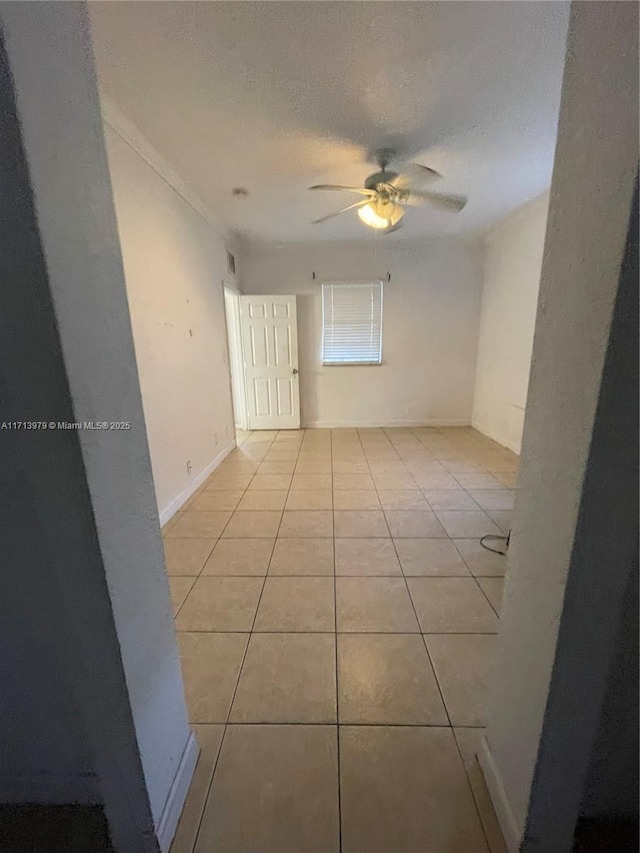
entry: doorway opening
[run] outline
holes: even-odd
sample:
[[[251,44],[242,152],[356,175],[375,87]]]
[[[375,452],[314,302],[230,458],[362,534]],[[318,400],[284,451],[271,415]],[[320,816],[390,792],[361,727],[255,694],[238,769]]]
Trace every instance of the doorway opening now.
[[[227,330],[229,357],[229,366],[236,436],[239,440],[248,429],[245,380],[243,360],[241,319],[240,298],[239,292],[224,283],[224,298]]]
[[[229,359],[236,437],[248,430],[300,429],[300,406],[297,333],[297,308],[295,295],[253,295],[243,296],[233,288],[223,283],[229,347]]]

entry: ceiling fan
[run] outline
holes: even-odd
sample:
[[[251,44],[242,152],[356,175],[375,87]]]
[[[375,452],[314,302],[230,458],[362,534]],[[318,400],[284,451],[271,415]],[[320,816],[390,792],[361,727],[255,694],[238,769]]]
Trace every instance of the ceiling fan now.
[[[366,177],[363,188],[332,185],[315,185],[308,189],[349,192],[361,195],[362,199],[335,212],[316,220],[313,224],[321,223],[350,210],[357,209],[358,215],[363,223],[384,233],[390,233],[402,227],[405,213],[403,205],[417,206],[428,205],[452,212],[461,212],[467,201],[466,197],[429,192],[424,187],[442,178],[438,172],[426,166],[414,163],[405,163],[402,172],[388,171],[387,166],[395,157],[395,152],[390,149],[381,149],[376,156],[380,171]]]

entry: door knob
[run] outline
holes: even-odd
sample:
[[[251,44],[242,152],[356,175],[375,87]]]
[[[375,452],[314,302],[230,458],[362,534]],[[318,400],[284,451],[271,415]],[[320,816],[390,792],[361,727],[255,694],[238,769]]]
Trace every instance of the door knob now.
[[[293,375],[297,375],[298,374],[298,370],[297,368],[293,368]]]

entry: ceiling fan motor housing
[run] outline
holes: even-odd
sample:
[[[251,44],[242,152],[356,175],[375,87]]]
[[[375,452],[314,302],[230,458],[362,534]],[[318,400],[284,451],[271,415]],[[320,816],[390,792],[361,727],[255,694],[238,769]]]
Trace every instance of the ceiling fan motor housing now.
[[[365,189],[376,189],[379,184],[388,184],[399,176],[397,173],[390,171],[383,170],[368,176],[365,180]]]

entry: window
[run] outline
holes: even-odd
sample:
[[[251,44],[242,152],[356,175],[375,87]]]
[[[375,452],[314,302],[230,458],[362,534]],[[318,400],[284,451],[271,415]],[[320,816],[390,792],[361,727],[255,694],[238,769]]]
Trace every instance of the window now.
[[[382,342],[382,292],[383,284],[381,280],[372,282],[363,282],[323,283],[322,288],[323,345],[323,364],[328,365],[353,364],[381,364]]]

